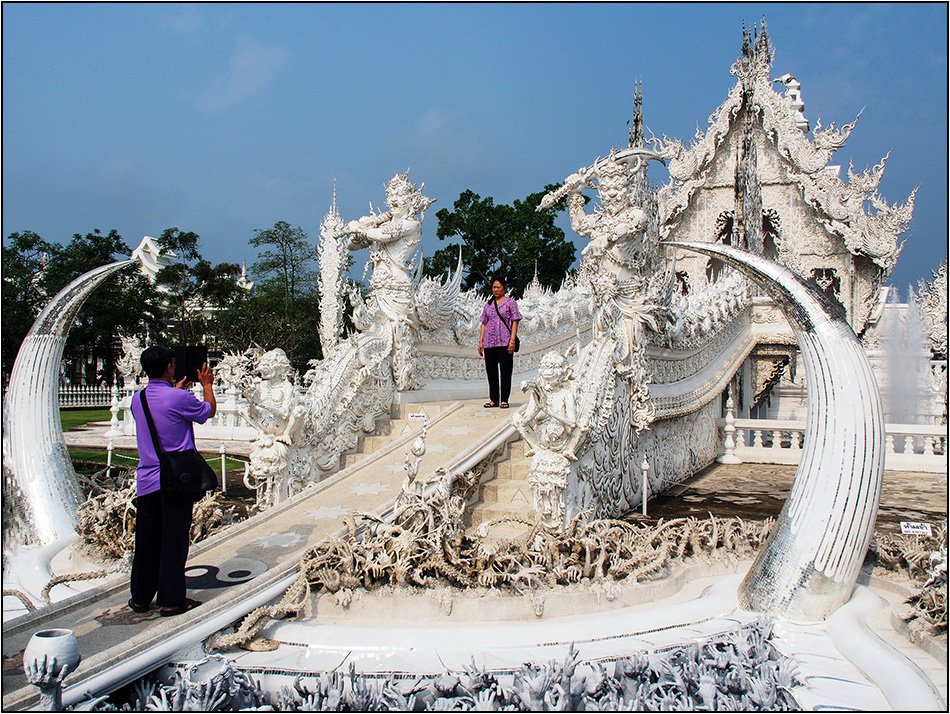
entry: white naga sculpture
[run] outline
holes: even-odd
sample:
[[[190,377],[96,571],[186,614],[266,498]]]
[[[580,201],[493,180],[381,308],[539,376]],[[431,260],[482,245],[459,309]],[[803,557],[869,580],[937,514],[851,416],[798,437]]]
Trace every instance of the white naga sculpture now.
[[[408,172],[392,177],[386,187],[386,200],[388,209],[347,223],[344,230],[349,237],[346,245],[351,251],[369,247],[371,264],[369,311],[387,323],[392,335],[393,347],[393,372],[398,391],[417,389],[420,385],[413,373],[413,349],[419,324],[416,314],[414,296],[414,280],[410,273],[414,267],[412,259],[421,238],[421,225],[425,212],[433,202],[411,183]],[[421,255],[417,267],[421,269]]]

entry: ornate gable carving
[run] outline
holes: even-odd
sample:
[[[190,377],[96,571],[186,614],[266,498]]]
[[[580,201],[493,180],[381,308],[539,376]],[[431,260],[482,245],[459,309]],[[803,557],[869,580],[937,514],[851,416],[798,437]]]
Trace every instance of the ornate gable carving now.
[[[682,223],[692,197],[705,183],[727,136],[736,131],[740,142],[748,140],[746,128],[737,125],[737,119],[751,120],[754,132],[761,132],[780,157],[787,179],[797,187],[804,203],[812,207],[825,231],[842,242],[849,253],[868,257],[885,277],[893,267],[903,245],[897,241],[912,217],[915,193],[902,205],[888,205],[877,191],[887,156],[874,168],[857,174],[849,167],[847,184],[840,178],[835,167],[827,166],[832,154],[844,145],[859,119],[838,127],[833,123],[824,129],[818,120],[810,138],[804,131],[808,126],[801,113],[802,105],[797,82],[790,74],[776,80],[770,79],[771,64],[774,53],[763,21],[761,33],[744,29],[742,49],[730,72],[738,80],[725,101],[709,118],[709,125],[705,133],[698,129],[693,141],[688,148],[679,140],[666,137],[650,139],[658,152],[667,162],[671,181],[658,194],[662,237],[668,240]],[[743,194],[755,188],[755,182],[744,176]],[[772,88],[776,81],[790,90],[783,97]],[[709,236],[689,236],[693,240],[709,240]],[[755,168],[754,161],[745,160],[746,167]]]

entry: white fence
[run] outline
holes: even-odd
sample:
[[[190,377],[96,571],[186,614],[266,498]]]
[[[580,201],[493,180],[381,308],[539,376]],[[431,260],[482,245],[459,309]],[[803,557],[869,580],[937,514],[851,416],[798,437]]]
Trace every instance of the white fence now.
[[[216,415],[203,424],[194,424],[194,436],[199,439],[218,439],[238,441],[252,441],[258,432],[246,422],[240,413],[240,408],[248,402],[236,392],[216,390],[215,395],[217,404]],[[132,392],[123,390],[120,394],[119,408],[122,413],[119,429],[123,435],[132,436],[136,434],[136,426],[130,410]],[[201,400],[200,385],[193,387],[197,397]]]
[[[743,462],[785,464],[795,465],[799,463],[804,442],[807,437],[804,421],[778,420],[734,419],[734,447],[729,442],[728,433],[724,439],[725,455],[731,454]],[[889,470],[900,470],[942,473],[947,473],[947,445],[948,425],[900,424],[885,424],[886,440],[885,468]],[[728,420],[720,420],[720,427],[726,427]]]
[[[95,408],[110,407],[112,402],[112,388],[105,385],[88,386],[74,385],[68,385],[59,387],[59,408]]]

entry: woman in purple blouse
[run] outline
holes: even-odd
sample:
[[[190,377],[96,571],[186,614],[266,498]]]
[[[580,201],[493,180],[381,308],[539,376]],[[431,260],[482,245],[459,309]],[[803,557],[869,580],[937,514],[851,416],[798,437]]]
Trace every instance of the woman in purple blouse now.
[[[493,298],[489,301],[482,311],[478,350],[479,356],[484,356],[489,384],[489,401],[483,407],[490,408],[499,406],[504,409],[509,408],[508,400],[510,395],[513,358],[518,327],[522,316],[515,301],[511,298],[506,297],[507,285],[503,279],[495,278],[492,283]]]

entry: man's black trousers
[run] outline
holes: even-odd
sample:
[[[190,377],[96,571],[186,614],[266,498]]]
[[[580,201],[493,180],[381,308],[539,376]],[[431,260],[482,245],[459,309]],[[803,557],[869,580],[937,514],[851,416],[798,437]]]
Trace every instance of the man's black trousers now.
[[[135,544],[131,572],[131,598],[135,605],[147,605],[156,597],[157,605],[169,608],[177,607],[185,603],[186,595],[184,571],[188,553],[192,518],[193,502],[175,497],[169,498],[161,490],[136,498],[136,515]]]

